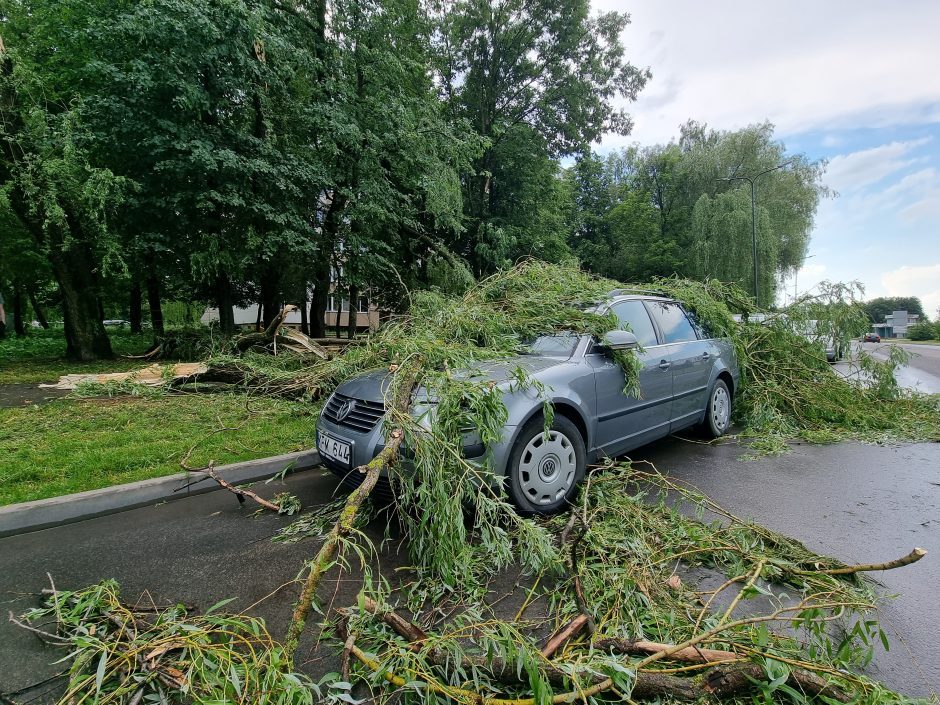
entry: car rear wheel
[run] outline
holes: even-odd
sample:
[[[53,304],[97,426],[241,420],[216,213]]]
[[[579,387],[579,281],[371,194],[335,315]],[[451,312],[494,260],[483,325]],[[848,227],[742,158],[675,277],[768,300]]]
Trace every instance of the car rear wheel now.
[[[703,431],[711,438],[717,438],[725,434],[730,426],[731,408],[731,395],[727,386],[723,380],[717,379],[709,396],[705,417],[702,426]]]
[[[540,413],[524,425],[513,447],[507,467],[508,490],[512,500],[522,514],[554,514],[567,506],[585,472],[586,464],[586,453],[584,440],[575,424],[561,414],[555,416],[546,435],[543,417]]]

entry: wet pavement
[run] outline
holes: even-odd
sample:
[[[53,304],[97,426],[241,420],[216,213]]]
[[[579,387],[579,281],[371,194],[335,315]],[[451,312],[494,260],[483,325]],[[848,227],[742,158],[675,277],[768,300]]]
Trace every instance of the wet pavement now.
[[[789,454],[744,462],[738,459],[744,450],[732,442],[715,447],[692,445],[684,449],[670,448],[663,442],[645,453],[660,470],[701,490],[726,509],[800,541],[817,553],[832,556],[848,564],[885,562],[907,554],[915,547],[927,548],[929,554],[915,565],[871,575],[886,595],[898,595],[883,604],[877,616],[890,641],[892,649],[886,653],[879,647],[868,673],[906,695],[929,696],[940,692],[940,605],[937,592],[940,585],[940,443],[882,447],[850,443],[821,446],[794,444]]]
[[[736,514],[749,517],[805,543],[810,548],[849,563],[886,561],[908,553],[915,545],[927,548],[931,554],[915,565],[877,575],[886,592],[900,595],[881,609],[880,619],[894,646],[889,653],[878,653],[869,672],[907,695],[929,695],[940,690],[940,614],[935,593],[940,581],[940,443],[884,448],[845,443],[831,446],[796,445],[789,455],[746,462],[737,459],[743,450],[734,443],[712,446],[668,438],[634,453],[634,459],[649,459],[662,471],[699,488]],[[35,603],[35,593],[48,585],[47,571],[61,588],[76,588],[108,577],[120,581],[125,596],[132,600],[146,590],[157,601],[182,601],[203,609],[226,597],[239,596],[231,610],[248,608],[266,619],[273,634],[284,633],[296,592],[290,582],[319,545],[314,539],[291,545],[270,543],[269,538],[291,518],[253,515],[253,508],[240,508],[231,494],[221,491],[67,526],[0,540],[0,604],[18,614]],[[30,636],[0,619],[0,692],[9,692],[52,675],[57,667],[49,665],[62,654],[45,648]],[[309,509],[334,497],[335,479],[318,469],[288,477],[285,484]],[[300,648],[303,670],[320,675],[338,666],[334,650],[316,645],[314,628]],[[358,575],[336,576],[320,592],[336,606],[352,604],[360,586]],[[392,576],[409,558],[394,531],[378,555],[383,575]],[[515,584],[516,576],[506,575],[494,582],[494,593],[508,594]],[[519,594],[499,603],[509,616],[516,611]],[[380,540],[388,524],[378,520],[367,531]],[[273,483],[258,489],[265,496],[286,488]]]
[[[861,343],[860,347],[877,359],[883,360],[887,359],[891,345],[897,345],[910,354],[910,359],[907,365],[899,370],[896,374],[899,384],[904,387],[930,394],[940,394],[940,345],[924,344],[909,344],[885,342],[881,343]]]
[[[2,384],[0,388],[0,408],[20,407],[45,403],[67,395],[70,391],[50,388],[41,388],[36,384]]]

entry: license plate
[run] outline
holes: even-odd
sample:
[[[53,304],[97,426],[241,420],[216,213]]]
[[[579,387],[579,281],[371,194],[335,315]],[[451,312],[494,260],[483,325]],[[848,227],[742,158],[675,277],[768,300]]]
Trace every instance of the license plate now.
[[[318,435],[318,450],[327,457],[340,462],[347,466],[350,464],[350,444],[336,439],[321,432]]]

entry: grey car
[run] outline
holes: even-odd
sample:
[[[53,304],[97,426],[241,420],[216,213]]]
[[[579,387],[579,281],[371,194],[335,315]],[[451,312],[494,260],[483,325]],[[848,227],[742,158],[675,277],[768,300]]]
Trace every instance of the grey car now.
[[[677,301],[657,296],[615,292],[594,310],[600,314],[614,312],[621,328],[608,334],[603,344],[590,336],[566,333],[541,336],[528,345],[525,353],[508,360],[487,363],[475,369],[483,381],[501,382],[509,418],[501,441],[487,449],[472,436],[465,437],[464,456],[472,462],[487,462],[492,472],[503,479],[511,499],[522,513],[550,514],[566,507],[588,465],[602,457],[615,457],[674,432],[698,425],[711,437],[721,436],[729,427],[732,400],[739,383],[739,371],[733,347],[727,339],[713,338]],[[371,460],[384,446],[382,426],[387,372],[381,371],[359,375],[341,384],[323,407],[317,429],[317,445],[325,465],[351,487],[361,482],[362,475],[353,469]],[[543,384],[556,409],[549,433],[544,433],[543,399],[531,389],[508,391],[509,372],[520,366]],[[642,365],[639,397],[624,394],[625,374],[612,358],[611,349],[637,348]]]

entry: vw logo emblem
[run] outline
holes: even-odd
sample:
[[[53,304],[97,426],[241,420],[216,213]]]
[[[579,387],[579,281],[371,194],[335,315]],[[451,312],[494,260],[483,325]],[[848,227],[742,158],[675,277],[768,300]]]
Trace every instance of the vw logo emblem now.
[[[348,400],[339,407],[336,413],[336,418],[338,422],[342,421],[355,409],[356,405],[355,400]]]
[[[547,459],[544,463],[542,467],[543,473],[546,475],[550,475],[554,474],[556,467],[555,461],[552,459]]]

